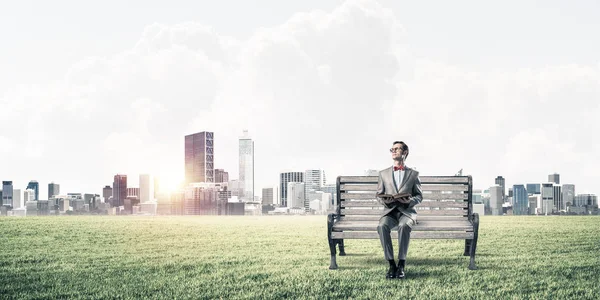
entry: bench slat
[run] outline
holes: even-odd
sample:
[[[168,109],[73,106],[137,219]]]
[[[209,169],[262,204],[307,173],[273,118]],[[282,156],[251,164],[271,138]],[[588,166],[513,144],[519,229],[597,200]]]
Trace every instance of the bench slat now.
[[[428,207],[451,208],[468,208],[468,202],[462,201],[463,202],[443,201],[423,201],[416,207]],[[375,200],[370,201],[341,201],[341,207],[381,207],[383,206]]]
[[[421,184],[422,191],[464,191],[462,192],[468,191],[468,185],[460,185],[452,184],[454,185],[426,184]],[[340,184],[340,191],[377,191],[377,184]]]
[[[464,176],[418,176],[422,183],[445,183],[449,184],[460,183],[468,183],[468,177]],[[340,176],[340,183],[377,183],[378,176]]]
[[[457,232],[423,231],[416,231],[411,233],[411,239],[473,239],[474,235],[473,232]],[[379,239],[379,234],[375,231],[368,232],[364,231],[349,231],[345,232],[332,232],[332,239]],[[396,240],[398,236],[398,231],[392,231],[391,236],[393,240]]]
[[[448,215],[424,215],[418,214],[417,221],[419,222],[427,220],[452,221],[468,221],[468,218],[466,216]],[[347,215],[341,217],[340,221],[379,221],[380,216],[376,215]]]
[[[415,231],[472,231],[473,227],[471,223],[467,221],[459,222],[430,221],[419,221],[412,229],[413,233]],[[342,221],[334,224],[333,231],[377,231],[378,222],[368,222]],[[397,230],[397,227],[396,227],[391,230]]]
[[[461,193],[450,193],[446,194],[436,193],[423,193],[423,199],[430,200],[468,200],[468,194],[463,192]],[[341,193],[341,199],[345,200],[352,199],[375,199],[374,193]]]
[[[417,210],[417,215],[467,215],[468,211],[464,209],[449,210],[447,209],[445,210]],[[381,215],[383,209],[353,209],[341,208],[341,215]]]

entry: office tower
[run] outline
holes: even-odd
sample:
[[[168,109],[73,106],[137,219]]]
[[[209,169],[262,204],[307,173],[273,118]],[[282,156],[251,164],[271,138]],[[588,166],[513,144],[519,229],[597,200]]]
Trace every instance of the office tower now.
[[[127,197],[127,175],[118,174],[114,176],[113,189],[113,195],[112,206],[114,207],[123,206]]]
[[[321,191],[321,189],[325,184],[325,174],[323,170],[311,169],[305,171],[304,177],[305,189],[304,195],[305,195],[304,207],[306,211],[310,211],[309,210],[310,201],[316,199],[316,193]],[[317,197],[320,199],[323,197]]]
[[[287,201],[287,193],[288,183],[291,182],[304,182],[304,172],[284,172],[280,174],[280,187],[279,194],[280,192],[281,201],[280,205],[284,207],[289,207]]]
[[[13,203],[13,182],[11,181],[2,181],[2,206],[8,206],[12,207]]]
[[[497,216],[503,214],[503,210],[502,205],[504,201],[503,198],[502,190],[502,186],[498,185],[497,185],[490,187],[489,191],[490,195],[490,206],[492,214]]]
[[[553,184],[553,201],[555,210],[558,211],[565,210],[566,208],[564,204],[563,198],[562,195],[562,189],[560,185]]]
[[[206,132],[201,132],[185,136],[185,183],[202,182],[214,182],[214,136],[213,132]]]
[[[552,183],[543,183],[541,186],[541,192],[542,198],[541,197],[542,204],[542,214],[551,214],[554,209],[554,184]]]
[[[505,180],[506,179],[501,176],[497,176],[495,180],[495,184],[500,186],[501,188],[501,194],[502,200],[504,203],[506,196]]]
[[[558,184],[560,184],[560,175],[556,173],[548,175],[548,182]]]
[[[29,201],[34,201],[35,195],[35,191],[30,189],[27,189],[24,191],[23,202],[26,203]]]
[[[15,209],[19,208],[23,208],[25,203],[23,200],[22,193],[20,189],[13,189],[13,201],[12,208]]]
[[[508,197],[511,198],[513,197],[513,187],[509,187],[508,190]]]
[[[568,206],[573,206],[574,204],[575,190],[575,185],[573,184],[563,184],[562,187],[562,194],[563,200],[565,207]]]
[[[50,199],[54,197],[55,195],[59,195],[60,193],[60,185],[53,182],[52,182],[48,184],[48,199]]]
[[[111,196],[112,198],[113,194],[113,190],[112,187],[107,185],[103,189],[103,195],[102,193],[105,203],[108,203]]]
[[[327,193],[331,195],[329,198],[331,202],[329,203],[328,207],[335,207],[337,204],[337,184],[333,183],[335,184],[326,184],[320,189],[325,193]]]
[[[254,201],[254,141],[249,137],[247,129],[243,131],[243,136],[239,138],[239,177],[240,187],[242,190],[242,200],[246,202]]]
[[[140,188],[136,188],[128,187],[126,197],[131,197],[137,199],[141,198],[140,197]]]
[[[154,185],[152,176],[148,174],[141,174],[140,177],[139,181],[140,189],[139,193],[140,197],[140,203],[144,203],[149,202],[154,200]]]
[[[531,184],[533,183],[529,183],[526,185],[526,189],[529,195],[530,194],[541,194],[541,186],[539,183]]]
[[[29,182],[27,186],[27,189],[31,189],[34,190],[35,193],[34,200],[39,200],[39,184],[37,181],[33,180]]]
[[[521,185],[513,185],[513,213],[515,215],[528,215],[528,209],[529,199],[527,191],[524,185],[520,184]]]
[[[192,183],[184,188],[184,214],[189,215],[219,215],[219,204],[220,194],[219,192],[223,190],[224,186],[217,183]]]
[[[215,183],[221,183],[228,182],[229,178],[228,177],[228,172],[225,172],[224,169],[215,169],[214,171]]]
[[[263,188],[262,191],[262,205],[271,205],[275,203],[274,198],[275,195],[276,197],[276,193],[274,193],[274,189],[272,188]]]
[[[304,204],[305,194],[304,196],[305,185],[304,183],[296,182],[288,182],[287,187],[287,198],[288,208],[304,208]]]

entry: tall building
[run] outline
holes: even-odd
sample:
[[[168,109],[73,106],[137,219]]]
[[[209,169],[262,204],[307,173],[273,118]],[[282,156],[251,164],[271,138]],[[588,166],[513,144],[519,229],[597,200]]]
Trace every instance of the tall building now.
[[[323,170],[311,169],[305,171],[304,179],[305,187],[305,196],[304,207],[306,211],[309,211],[310,201],[316,199],[322,199],[322,195],[317,195],[317,192],[321,192],[322,187],[324,186],[326,181],[325,177],[325,173]]]
[[[13,189],[13,201],[12,208],[15,209],[19,208],[23,208],[25,204],[23,200],[22,193],[20,189]]]
[[[103,195],[102,193],[105,203],[108,203],[110,198],[113,196],[113,191],[112,187],[107,185],[103,189]]]
[[[242,197],[241,197],[243,201],[248,202],[254,201],[254,141],[249,137],[247,129],[243,131],[243,136],[239,138],[239,178],[240,186],[243,192]]]
[[[284,207],[290,207],[288,206],[287,197],[288,192],[287,194],[288,183],[291,182],[304,182],[304,172],[284,172],[280,174],[280,190],[279,190],[281,202],[280,205]]]
[[[504,202],[506,197],[506,193],[505,180],[506,179],[501,176],[497,176],[495,179],[495,184],[500,186],[501,188],[501,193],[502,201]]]
[[[288,182],[287,191],[287,208],[304,208],[305,194],[304,195],[305,188],[305,184],[297,182]]]
[[[558,184],[560,184],[560,175],[556,173],[548,175],[548,182]]]
[[[568,205],[568,206],[572,206],[574,205],[575,191],[575,185],[573,184],[563,184],[562,187],[562,196],[565,207]]]
[[[184,214],[189,215],[219,215],[219,200],[222,199],[219,192],[223,190],[224,186],[218,183],[192,183],[184,188]]]
[[[13,182],[11,181],[2,181],[2,206],[11,206],[12,208],[13,202]]]
[[[132,197],[130,198],[140,199],[140,188],[137,188],[129,187],[126,189],[127,191],[126,197]]]
[[[60,193],[60,185],[53,182],[52,182],[48,184],[48,199],[50,199],[54,197],[55,195],[59,195]]]
[[[224,171],[224,169],[215,169],[214,171],[215,183],[225,183],[229,181],[229,179],[228,172]]]
[[[551,214],[554,209],[554,184],[552,183],[542,183],[541,188],[541,192],[542,197],[541,199],[542,203],[541,209],[542,207],[542,214]]]
[[[154,200],[154,185],[152,176],[148,174],[141,174],[139,179],[140,191],[140,203],[146,203]]]
[[[27,188],[27,189],[31,189],[34,190],[35,196],[34,200],[39,200],[39,184],[37,181],[33,180],[32,180],[28,183]]]
[[[327,207],[335,207],[337,204],[337,184],[333,183],[335,184],[326,184],[320,189],[325,193],[327,193],[331,195],[331,197],[329,197],[330,201],[331,201]]]
[[[562,187],[559,185],[555,184],[554,186],[553,184],[553,195],[554,207],[556,211],[559,211],[567,209],[566,208],[562,195]]]
[[[526,189],[528,193],[529,194],[541,194],[541,185],[538,183],[529,183],[526,185]]]
[[[112,205],[113,207],[124,206],[125,200],[127,196],[127,175],[118,174],[114,176],[113,189],[113,196]]]
[[[503,214],[503,210],[502,205],[504,201],[503,199],[502,186],[498,185],[497,185],[490,187],[489,191],[490,195],[490,206],[492,215],[497,215],[495,216],[501,215]]]
[[[186,183],[209,182],[214,182],[214,132],[201,132],[185,136],[185,179]]]
[[[273,188],[263,188],[262,191],[262,205],[270,205],[275,204],[274,197],[275,196],[277,195]]]
[[[520,184],[521,185],[513,185],[513,203],[514,201],[513,210],[513,215],[528,215],[528,209],[529,199],[527,191],[524,185]]]
[[[34,201],[35,193],[35,191],[30,189],[26,189],[23,193],[23,201],[25,204],[29,201]]]

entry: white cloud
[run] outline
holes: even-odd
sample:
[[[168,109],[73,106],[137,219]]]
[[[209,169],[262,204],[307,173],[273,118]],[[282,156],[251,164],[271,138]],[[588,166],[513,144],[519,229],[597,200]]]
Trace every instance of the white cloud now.
[[[404,39],[405,31],[394,14],[373,1],[349,1],[330,12],[319,11],[297,14],[279,26],[262,28],[243,41],[220,35],[208,26],[192,22],[172,25],[154,24],[148,26],[135,46],[111,57],[90,57],[73,66],[63,79],[45,86],[19,86],[0,98],[2,110],[0,126],[7,129],[0,144],[12,145],[0,162],[5,167],[1,177],[24,181],[34,177],[41,181],[71,182],[74,170],[86,166],[86,171],[71,188],[98,192],[103,185],[111,183],[113,174],[126,172],[132,176],[149,171],[169,176],[183,175],[183,135],[206,130],[215,132],[216,166],[228,170],[234,179],[237,175],[237,137],[247,128],[256,142],[257,196],[261,187],[275,184],[280,171],[286,169],[324,168],[330,180],[341,174],[361,174],[364,169],[385,168],[390,162],[387,150],[393,140],[403,139],[412,147],[408,163],[426,174],[453,174],[461,168],[474,175],[476,187],[492,185],[495,176],[504,175],[510,185],[514,180],[543,181],[548,173],[561,172],[566,180],[592,189],[600,162],[594,155],[600,148],[591,135],[599,128],[595,119],[600,111],[600,67],[594,66],[566,65],[536,69],[472,71],[464,67],[414,57]],[[28,170],[21,167],[32,160],[15,149],[24,149],[35,161]]]

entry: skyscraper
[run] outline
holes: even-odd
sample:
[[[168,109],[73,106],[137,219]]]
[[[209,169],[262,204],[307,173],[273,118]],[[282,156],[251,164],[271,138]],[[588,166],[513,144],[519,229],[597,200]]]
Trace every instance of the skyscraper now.
[[[556,184],[560,184],[560,175],[556,173],[548,175],[548,182],[554,183]]]
[[[575,189],[575,185],[573,184],[563,184],[562,187],[562,195],[565,206],[570,205],[570,206],[574,205]]]
[[[13,189],[13,206],[12,204],[13,209],[21,208],[24,207],[24,203],[21,190],[19,189]]]
[[[103,195],[102,193],[105,202],[108,203],[110,198],[113,194],[113,190],[112,187],[107,185],[103,189]]]
[[[11,181],[2,181],[2,203],[0,203],[4,206],[8,206],[12,207],[13,205],[13,182]]]
[[[495,184],[500,186],[501,188],[501,193],[502,201],[505,201],[506,195],[505,180],[506,179],[501,176],[497,176],[495,180]]]
[[[52,182],[48,184],[48,199],[51,199],[53,196],[61,194],[60,193],[60,185],[53,182]]]
[[[229,181],[229,179],[228,172],[224,171],[224,169],[215,169],[215,183],[224,183]]]
[[[185,136],[185,182],[189,184],[195,182],[214,182],[214,132],[201,132]]]
[[[113,196],[112,205],[113,207],[122,206],[124,205],[124,202],[127,196],[127,175],[124,175],[118,174],[114,176],[113,189]]]
[[[287,208],[304,208],[305,194],[304,196],[305,187],[305,183],[295,182],[288,182],[287,195]]]
[[[489,191],[490,195],[490,205],[492,213],[492,215],[502,215],[503,213],[502,203],[503,204],[502,186],[498,185],[497,185],[495,186],[490,187]]]
[[[284,207],[288,207],[287,198],[287,193],[288,183],[291,182],[304,182],[304,172],[284,172],[280,174],[280,188],[279,192],[280,192],[281,201],[280,205]]]
[[[31,189],[34,190],[35,195],[33,196],[35,197],[34,200],[39,200],[39,184],[37,181],[33,180],[32,180],[28,183],[27,188],[27,189]]]
[[[148,174],[141,174],[140,177],[139,181],[140,189],[140,203],[146,203],[151,201],[155,199],[154,196],[154,185],[152,176]]]
[[[239,138],[239,178],[240,186],[243,192],[241,197],[243,201],[248,202],[254,201],[254,143],[248,134],[247,130],[243,130],[243,136]]]
[[[304,179],[305,187],[304,195],[305,195],[304,207],[306,211],[310,211],[309,210],[310,201],[316,199],[316,198],[320,199],[323,197],[317,194],[325,184],[325,174],[323,170],[310,169],[305,171]]]
[[[541,186],[539,183],[531,184],[533,183],[529,183],[526,185],[526,189],[529,195],[530,194],[541,194]]]
[[[559,185],[555,184],[553,187],[553,195],[554,207],[556,211],[560,211],[566,209],[565,205],[564,204],[562,193],[562,187]]]
[[[553,183],[543,183],[541,187],[542,203],[542,213],[545,214],[551,214],[554,209],[554,187]]]
[[[512,189],[513,191],[513,203],[514,201],[513,210],[513,214],[516,215],[527,215],[528,213],[528,205],[529,199],[527,191],[525,188],[525,186],[521,184],[522,185],[514,185]]]
[[[262,205],[271,205],[275,203],[274,198],[276,195],[273,188],[263,188],[262,191]]]

